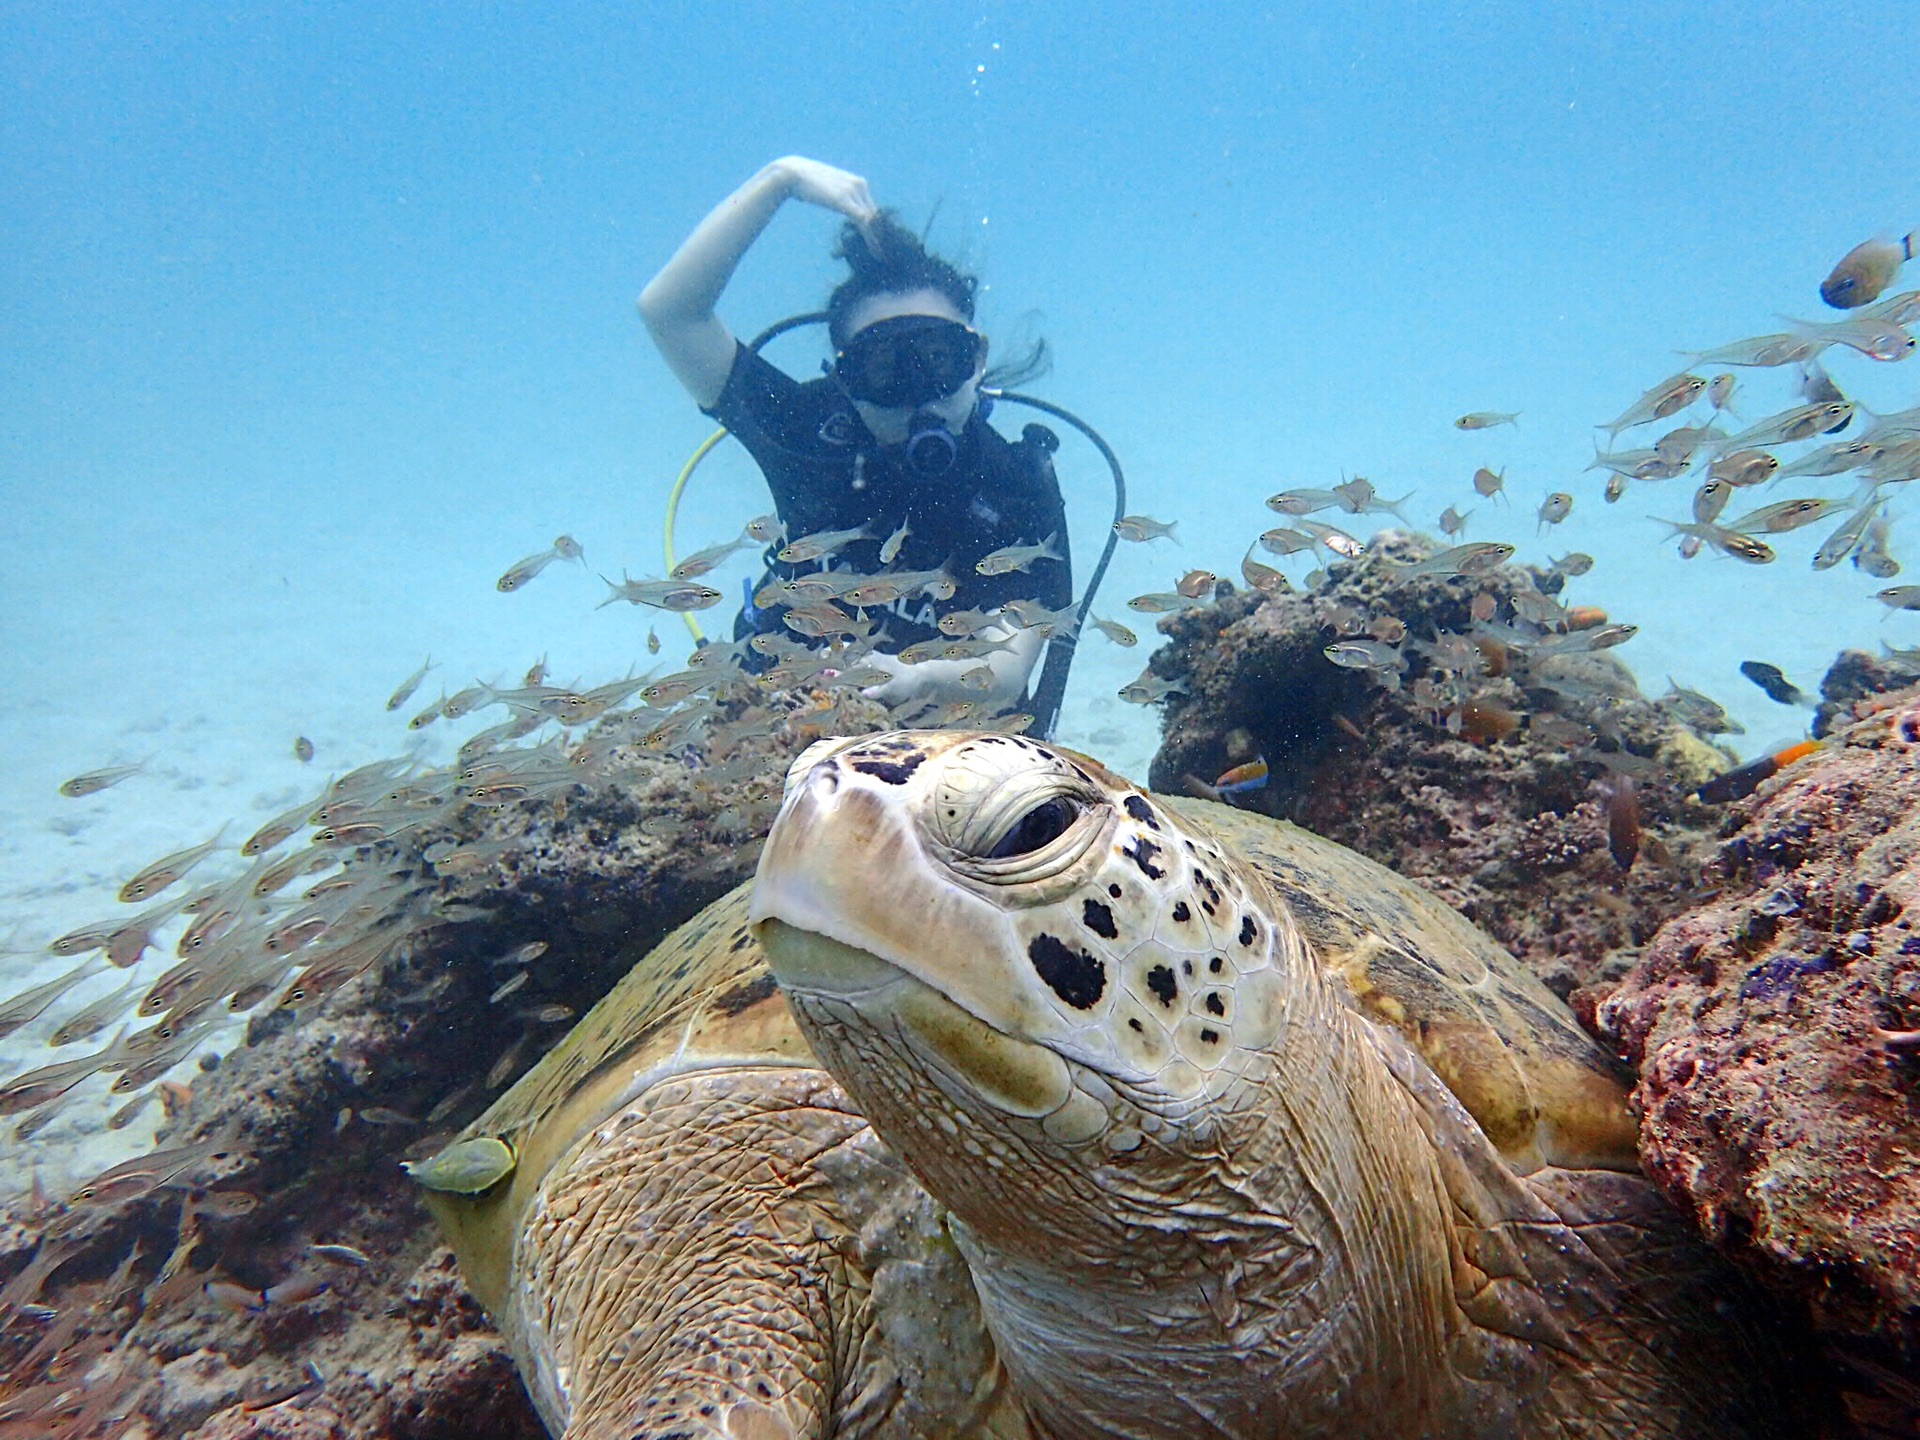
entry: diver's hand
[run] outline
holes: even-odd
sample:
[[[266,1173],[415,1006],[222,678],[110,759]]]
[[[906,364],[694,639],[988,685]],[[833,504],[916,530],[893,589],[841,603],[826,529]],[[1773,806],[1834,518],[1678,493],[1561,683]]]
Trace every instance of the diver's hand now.
[[[780,174],[790,196],[845,216],[864,231],[879,213],[865,179],[848,171],[803,156],[789,156],[775,161],[770,168]]]

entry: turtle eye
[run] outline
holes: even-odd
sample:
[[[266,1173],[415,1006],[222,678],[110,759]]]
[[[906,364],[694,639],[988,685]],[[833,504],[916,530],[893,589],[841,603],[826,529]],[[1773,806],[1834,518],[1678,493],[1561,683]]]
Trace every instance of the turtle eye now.
[[[1011,858],[1038,850],[1062,836],[1077,818],[1078,808],[1065,796],[1055,796],[1030,809],[982,858],[995,860]]]

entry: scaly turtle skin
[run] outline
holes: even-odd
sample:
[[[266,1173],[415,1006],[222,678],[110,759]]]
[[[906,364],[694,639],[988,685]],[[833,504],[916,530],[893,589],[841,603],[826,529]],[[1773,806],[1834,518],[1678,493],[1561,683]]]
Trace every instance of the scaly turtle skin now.
[[[1735,1283],[1638,1173],[1623,1083],[1557,999],[1492,942],[1426,893],[1355,855],[1296,829],[1204,803],[1148,796],[1085,758],[1018,737],[925,732],[823,743],[796,762],[755,883],[754,924],[813,1049],[950,1215],[1004,1363],[1041,1434],[1175,1440],[1191,1437],[1753,1437],[1804,1434],[1788,1354],[1743,1321]]]
[[[536,1067],[436,1158],[411,1169],[452,1241],[468,1283],[501,1327],[545,1424],[570,1440],[992,1435],[1017,1440],[1028,1433],[983,1326],[966,1270],[931,1200],[878,1142],[845,1093],[814,1061],[745,924],[745,886],[668,936]]]

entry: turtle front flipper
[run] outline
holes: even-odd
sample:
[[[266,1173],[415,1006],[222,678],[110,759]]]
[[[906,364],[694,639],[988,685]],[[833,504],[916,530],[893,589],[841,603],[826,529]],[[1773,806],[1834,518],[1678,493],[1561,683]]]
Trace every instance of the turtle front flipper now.
[[[833,1187],[812,1161],[866,1134],[865,1124],[824,1072],[788,1067],[758,1071],[708,1071],[657,1084],[556,1166],[522,1224],[505,1322],[535,1358],[528,1379],[550,1390],[535,1399],[551,1427],[561,1421],[568,1440],[730,1436],[767,1440],[830,1435],[839,1377],[850,1367],[836,1345],[860,1330],[869,1288],[834,1242],[850,1232]]]
[[[940,1212],[808,1051],[744,921],[745,890],[716,902],[661,943],[549,1055],[440,1154],[409,1168],[450,1239],[468,1284],[499,1325],[545,1424],[568,1440],[684,1440],[1025,1435],[963,1263]]]

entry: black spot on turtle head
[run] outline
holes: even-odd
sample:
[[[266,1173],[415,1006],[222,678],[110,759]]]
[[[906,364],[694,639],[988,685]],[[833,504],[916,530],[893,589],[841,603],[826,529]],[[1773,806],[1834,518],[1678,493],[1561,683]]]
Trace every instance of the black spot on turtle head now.
[[[1171,1007],[1178,994],[1177,981],[1172,970],[1164,965],[1156,965],[1150,969],[1146,978],[1147,986],[1163,1006]]]
[[[1164,877],[1166,872],[1154,862],[1155,857],[1160,854],[1160,847],[1143,835],[1134,837],[1133,848],[1129,849],[1123,848],[1122,853],[1132,860],[1149,879],[1157,880]]]
[[[1191,960],[1186,960],[1182,962],[1182,974],[1187,977],[1191,978],[1194,972],[1193,964]]]
[[[1031,940],[1028,949],[1029,957],[1038,974],[1064,1002],[1076,1009],[1089,1010],[1104,993],[1105,966],[1098,958],[1084,951],[1073,949],[1054,936],[1042,933]]]
[[[1216,975],[1222,973],[1224,966],[1223,958],[1217,955],[1210,958],[1208,966],[1209,972]]]
[[[1139,794],[1129,794],[1124,800],[1123,805],[1128,815],[1136,821],[1156,831],[1160,828],[1153,807]]]
[[[1224,1016],[1225,1012],[1224,1004],[1217,992],[1209,992],[1205,998],[1205,1007],[1209,1014],[1219,1017]]]
[[[1116,883],[1110,883],[1108,887],[1108,893],[1111,898],[1118,899],[1123,895],[1122,887]]]
[[[1136,1032],[1143,1032],[1143,1026],[1140,1020],[1136,1017],[1129,1017],[1128,1022],[1129,1028]]]
[[[1109,940],[1117,938],[1118,931],[1110,909],[1107,905],[1097,900],[1089,898],[1083,902],[1083,921],[1089,930]]]
[[[866,756],[850,759],[848,763],[852,769],[879,779],[885,783],[896,785],[905,784],[926,757],[920,751],[906,751],[898,761]]]
[[[1242,916],[1242,923],[1238,937],[1239,943],[1244,947],[1250,947],[1258,937],[1258,929],[1250,913]]]
[[[1199,1033],[1199,1036],[1202,1041],[1209,1044],[1216,1043],[1219,1039],[1218,1033],[1214,1030],[1210,1028],[1202,1028]]]
[[[1187,923],[1191,918],[1191,910],[1185,900],[1175,902],[1171,912],[1172,919],[1177,923]]]

